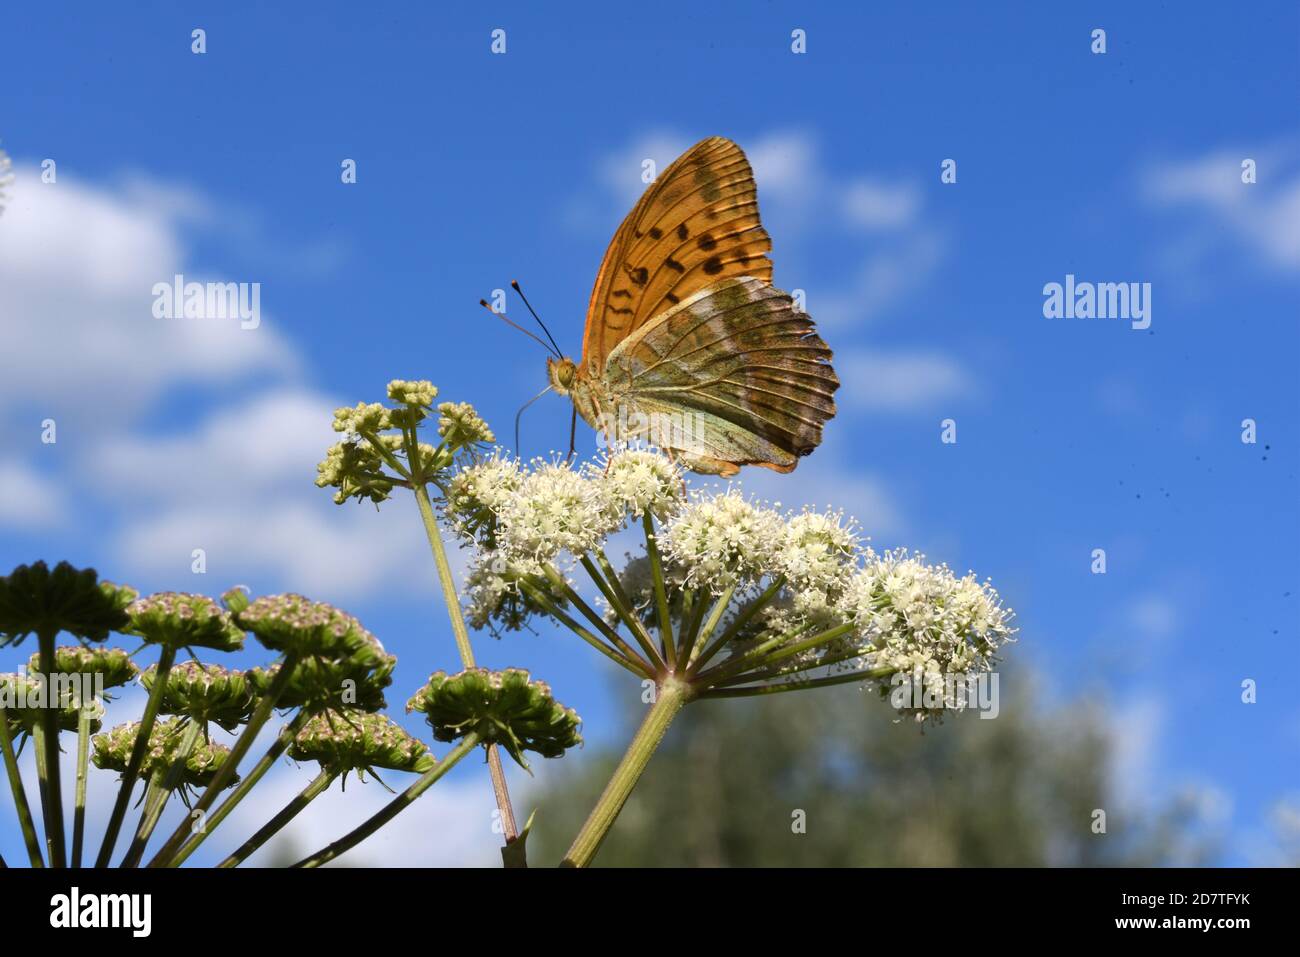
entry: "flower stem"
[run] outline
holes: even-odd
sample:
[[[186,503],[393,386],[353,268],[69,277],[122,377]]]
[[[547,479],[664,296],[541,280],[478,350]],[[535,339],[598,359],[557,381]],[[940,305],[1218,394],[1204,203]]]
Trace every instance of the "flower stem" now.
[[[266,753],[211,815],[204,819],[202,825],[166,865],[170,867],[179,867],[235,808],[268,771],[293,741],[298,733],[311,717],[311,713],[301,709],[282,730]]]
[[[651,666],[661,673],[666,672],[666,664],[641,621],[633,613],[631,603],[617,577],[617,573],[602,550],[596,550],[596,556],[601,571],[596,570],[589,557],[584,555],[581,560],[584,568],[639,644]]]
[[[44,868],[39,841],[14,751],[6,711],[0,705],[0,746],[17,814],[32,868]]]
[[[743,609],[718,638],[701,652],[692,662],[688,674],[692,676],[697,673],[763,609],[777,594],[785,583],[785,576],[778,576],[756,599]]]
[[[830,686],[857,681],[862,681],[882,677],[891,673],[894,669],[889,667],[869,670],[863,669],[851,671],[828,677],[785,682],[777,684],[730,688],[712,689],[700,693],[699,697],[712,699],[721,698],[747,697]]]
[[[676,655],[671,620],[661,557],[657,547],[657,539],[651,514],[648,510],[643,516],[643,526],[647,551],[652,573],[661,640],[664,647],[666,658],[670,669],[675,669]]]
[[[242,845],[218,865],[219,868],[235,868],[285,826],[313,800],[327,789],[337,776],[334,772],[322,770],[318,776],[309,783],[305,789],[296,796],[269,821]]]
[[[289,682],[300,658],[298,652],[286,652],[275,677],[226,758],[203,793],[191,808],[190,817],[182,821],[150,863],[150,867],[163,867],[177,852],[190,833],[190,820],[195,813],[204,814],[228,784],[261,729],[269,718],[278,699]]]
[[[612,644],[647,677],[654,677],[654,667],[633,650],[617,631],[613,628],[593,609],[581,597],[553,566],[547,565],[543,569],[552,584],[562,592],[566,600],[588,620]]]
[[[121,866],[133,868],[138,866],[148,842],[154,831],[172,792],[180,782],[181,775],[200,734],[205,730],[206,722],[190,719],[180,743],[165,772],[153,776],[158,783],[152,806],[147,799],[136,834]]]
[[[79,701],[78,726],[78,740],[72,848],[71,855],[71,864],[73,868],[80,868],[83,854],[86,794],[87,786],[90,727],[90,705]]]
[[[292,866],[296,868],[315,868],[331,861],[363,841],[395,817],[435,783],[479,743],[479,735],[474,731],[465,736],[455,748],[414,783],[368,820],[340,839]]]
[[[149,742],[163,692],[167,684],[167,678],[175,660],[176,648],[166,643],[161,649],[153,686],[146,704],[135,743],[120,785],[117,797],[95,865],[99,868],[107,867],[111,858]]]
[[[520,580],[519,584],[522,590],[551,616],[620,666],[641,676],[652,677],[648,671],[606,644],[598,637],[580,624],[562,610],[540,589],[526,581]]]
[[[43,734],[43,752],[42,791],[46,841],[51,868],[66,868],[63,815],[60,779],[59,723],[61,703],[53,700],[54,686],[55,643],[57,632],[46,629],[38,634],[40,668],[45,682],[45,706],[41,711],[40,718]]]
[[[416,480],[413,490],[434,558],[442,594],[446,605],[458,651],[465,669],[475,667],[474,656],[446,550],[425,483]],[[518,838],[518,831],[503,768],[496,743],[487,745],[489,770],[494,794],[503,826],[503,835],[508,845]],[[408,439],[409,448],[417,450],[419,445]]]
[[[655,700],[594,808],[565,856],[562,866],[585,867],[590,864],[676,715],[687,702],[692,692],[690,686],[670,676],[657,686]]]
[[[722,594],[717,598],[700,632],[698,640],[692,640],[692,649],[688,663],[688,669],[697,659],[704,642],[712,635],[717,628],[726,609],[729,605],[737,587],[733,585],[726,588]]]

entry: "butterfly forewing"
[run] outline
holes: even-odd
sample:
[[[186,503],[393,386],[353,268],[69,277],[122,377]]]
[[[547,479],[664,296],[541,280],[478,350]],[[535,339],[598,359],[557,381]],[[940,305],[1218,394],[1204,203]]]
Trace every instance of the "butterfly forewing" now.
[[[729,139],[714,137],[701,141],[672,163],[646,192],[616,232],[598,274],[588,310],[584,340],[582,369],[594,368],[599,374],[614,346],[656,317],[721,279],[742,275],[770,282],[772,265],[766,255],[772,244],[760,221],[753,173],[743,151]]]
[[[726,475],[735,473],[740,465],[757,464],[788,472],[821,441],[823,424],[836,413],[833,395],[840,382],[830,365],[831,351],[816,333],[810,317],[794,309],[790,296],[756,277],[722,279],[684,300],[621,342],[608,356],[605,378],[607,391],[654,420],[651,440],[679,455],[690,468]]]

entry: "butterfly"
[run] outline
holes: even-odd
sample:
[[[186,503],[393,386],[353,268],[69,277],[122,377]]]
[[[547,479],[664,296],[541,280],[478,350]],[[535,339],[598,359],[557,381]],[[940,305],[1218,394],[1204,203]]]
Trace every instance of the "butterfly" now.
[[[724,137],[711,137],[694,145],[667,168],[646,191],[615,233],[599,270],[587,311],[581,359],[547,358],[550,387],[573,400],[576,414],[612,442],[645,441],[693,471],[730,477],[749,464],[788,473],[821,442],[823,425],[836,413],[833,394],[840,383],[830,363],[832,353],[790,295],[772,286],[771,240],[760,221],[753,170],[740,147]]]

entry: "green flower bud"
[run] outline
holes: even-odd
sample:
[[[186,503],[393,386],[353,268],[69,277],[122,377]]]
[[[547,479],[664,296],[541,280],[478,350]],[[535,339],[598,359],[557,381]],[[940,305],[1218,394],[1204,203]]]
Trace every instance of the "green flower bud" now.
[[[3,706],[11,737],[32,734],[50,698],[51,690],[42,680],[28,675],[7,673],[0,675],[0,706]],[[78,731],[80,710],[76,695],[63,695],[56,687],[52,693],[63,700],[62,706],[58,707],[57,725],[60,732]],[[90,733],[100,731],[105,710],[102,703],[89,696],[85,705],[90,717]]]
[[[408,702],[407,711],[423,711],[437,741],[452,742],[475,730],[484,742],[499,742],[524,769],[529,767],[521,752],[529,749],[546,757],[560,757],[566,749],[581,744],[580,719],[576,712],[555,701],[548,685],[540,681],[530,681],[528,672],[521,669],[498,671],[476,668],[450,676],[439,670]]]
[[[124,686],[136,678],[140,670],[133,662],[128,652],[120,648],[89,647],[78,645],[57,647],[54,660],[54,673],[61,675],[78,675],[96,678],[103,690]],[[32,654],[28,664],[29,673],[40,673],[39,654]]]
[[[369,443],[349,441],[337,443],[329,448],[325,459],[317,465],[318,476],[315,483],[320,488],[332,487],[337,489],[334,499],[336,504],[343,504],[352,498],[372,501],[377,504],[388,499],[394,486],[394,480],[384,472],[385,464],[382,458]]]
[[[193,720],[216,723],[227,731],[232,731],[247,721],[257,703],[254,692],[245,674],[216,665],[203,665],[193,660],[175,665],[167,674],[159,705],[159,713],[188,717]],[[151,692],[157,680],[157,666],[151,666],[141,677],[142,685]]]
[[[96,735],[92,741],[91,759],[98,768],[121,772],[125,771],[140,730],[140,722],[131,722],[114,727],[106,733]],[[184,736],[186,719],[174,718],[155,722],[149,738],[149,746],[140,769],[141,776],[147,780],[157,770],[166,770],[172,762]],[[200,738],[186,760],[178,787],[206,788],[229,757],[230,749],[222,745],[204,741]],[[232,786],[238,782],[239,774],[233,774],[226,786]]]
[[[390,411],[380,403],[359,403],[354,407],[344,407],[336,409],[333,424],[334,431],[347,434],[376,433],[386,431],[392,427]]]
[[[387,387],[387,395],[390,400],[404,405],[426,409],[430,408],[438,393],[438,389],[429,380],[391,380]]]
[[[231,616],[212,599],[202,595],[163,591],[135,601],[127,609],[131,619],[127,632],[144,638],[147,642],[181,648],[205,647],[221,651],[237,651],[243,648],[245,633],[233,622]]]
[[[28,634],[66,632],[84,641],[104,641],[110,632],[122,630],[129,623],[125,608],[138,595],[131,588],[100,581],[94,569],[78,570],[66,562],[60,562],[52,572],[42,560],[29,565],[18,566],[10,575],[0,578],[0,646],[20,643]]]
[[[379,643],[356,618],[326,603],[312,601],[300,595],[290,594],[259,597],[234,617],[239,626],[252,632],[265,647],[276,651],[297,653],[303,657],[345,658]]]
[[[304,708],[312,713],[328,709],[353,709],[368,712],[380,711],[388,706],[383,691],[391,682],[397,657],[386,653],[376,640],[346,658],[326,659],[315,657],[301,658],[295,667],[294,672],[277,701],[277,708]],[[274,664],[267,668],[254,668],[246,673],[251,686],[257,695],[265,695],[282,665]]]
[[[353,770],[364,772],[379,768],[420,773],[428,770],[436,764],[425,745],[386,716],[350,710],[322,712],[316,715],[303,727],[288,750],[289,756],[300,761],[309,760],[319,762],[323,769],[340,775]]]
[[[483,443],[495,442],[495,435],[470,403],[457,403],[445,402],[438,405],[439,417],[438,431],[446,444],[454,449],[458,449]]]

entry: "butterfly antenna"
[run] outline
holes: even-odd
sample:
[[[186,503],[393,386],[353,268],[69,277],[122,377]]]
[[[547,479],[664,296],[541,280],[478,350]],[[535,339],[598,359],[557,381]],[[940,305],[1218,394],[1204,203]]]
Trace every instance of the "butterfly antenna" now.
[[[510,326],[523,333],[537,342],[550,353],[552,351],[557,358],[562,358],[560,352],[529,330],[521,326],[510,319],[503,313],[497,313],[489,304],[486,300],[480,298],[479,303],[493,315],[503,320]]]
[[[555,349],[557,356],[562,355],[560,348],[549,331],[535,311],[523,293],[519,283],[515,280],[511,280],[511,285],[546,335]]]
[[[520,425],[522,416],[525,410],[548,392],[551,391],[551,385],[522,405],[515,416],[515,448],[517,457],[522,458],[520,439]]]

